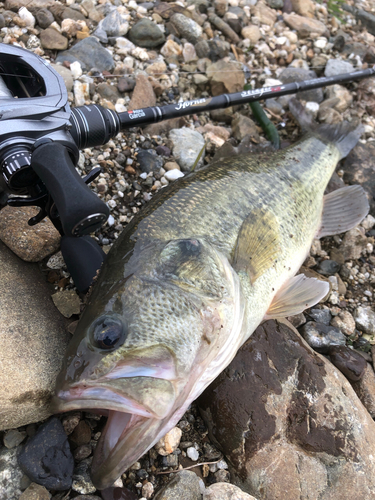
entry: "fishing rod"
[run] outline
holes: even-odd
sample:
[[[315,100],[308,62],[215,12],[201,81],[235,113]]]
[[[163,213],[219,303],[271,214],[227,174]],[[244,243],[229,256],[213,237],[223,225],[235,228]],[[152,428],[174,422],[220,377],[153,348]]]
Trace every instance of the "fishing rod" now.
[[[0,190],[6,193],[8,206],[36,206],[40,208],[39,213],[28,221],[31,226],[48,216],[62,236],[61,249],[67,266],[78,289],[82,292],[89,287],[104,258],[104,252],[89,235],[105,223],[109,215],[109,208],[88,186],[101,172],[101,168],[95,168],[82,179],[75,167],[79,161],[79,149],[104,145],[121,131],[133,127],[140,127],[172,118],[237,105],[255,102],[270,97],[277,97],[334,84],[350,82],[375,75],[375,67],[340,75],[249,90],[212,97],[190,100],[162,106],[156,106],[119,113],[95,104],[70,109],[67,91],[62,77],[40,57],[31,52],[16,46],[1,44],[0,59]]]

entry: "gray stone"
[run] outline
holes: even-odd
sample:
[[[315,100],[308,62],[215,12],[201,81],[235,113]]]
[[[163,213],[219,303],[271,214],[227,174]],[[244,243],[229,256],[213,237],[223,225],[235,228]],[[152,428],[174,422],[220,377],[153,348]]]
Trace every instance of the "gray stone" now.
[[[72,74],[70,70],[66,67],[60,64],[51,64],[51,65],[55,71],[60,74],[64,80],[65,85],[68,92],[71,92],[73,88],[73,83],[74,85]]]
[[[64,317],[69,318],[73,315],[78,315],[80,312],[80,300],[77,294],[74,290],[62,290],[64,291],[59,291],[52,295],[52,299],[54,304],[59,311]]]
[[[267,5],[272,8],[277,9],[282,9],[284,5],[284,0],[266,0]]]
[[[117,9],[113,9],[106,17],[99,22],[98,26],[93,35],[99,38],[102,43],[108,43],[108,37],[117,37],[125,35],[128,32],[129,26],[128,22],[121,16]]]
[[[375,314],[371,307],[363,307],[361,306],[356,309],[354,317],[357,327],[359,330],[370,335],[375,335]]]
[[[0,450],[0,500],[19,500],[21,493],[21,485],[24,474],[20,468],[17,461],[17,456],[20,448],[13,448],[9,450],[5,448]]]
[[[207,424],[211,440],[220,445],[223,452],[228,459],[232,481],[243,490],[259,499],[298,500],[310,498],[324,500],[359,498],[366,500],[372,500],[375,489],[375,464],[372,458],[375,441],[375,423],[358,399],[347,380],[328,360],[311,350],[294,329],[285,322],[265,321],[241,348],[232,362],[214,381],[198,400],[198,404]]]
[[[346,61],[344,61],[340,59],[329,59],[326,64],[324,73],[326,77],[335,76],[345,73],[352,72],[354,71],[354,68],[352,64]]]
[[[77,492],[85,495],[95,493],[96,489],[91,480],[90,475],[90,470],[92,459],[92,457],[80,461],[74,468],[73,476],[72,489]]]
[[[27,434],[26,431],[19,431],[16,429],[12,429],[5,433],[3,440],[4,444],[5,447],[9,449],[17,447],[25,438]]]
[[[259,140],[259,134],[258,134],[255,122],[250,118],[239,113],[235,115],[235,116],[231,123],[233,135],[238,141],[242,141],[246,136],[254,137],[257,140]]]
[[[165,39],[164,35],[157,25],[148,19],[144,18],[135,24],[128,33],[128,37],[135,45],[146,48],[154,48],[159,46],[164,43]]]
[[[308,316],[309,316],[315,321],[319,323],[322,323],[328,326],[330,324],[331,318],[332,317],[330,311],[327,309],[312,309],[308,312]]]
[[[312,348],[318,352],[323,353],[328,353],[331,346],[346,345],[346,339],[343,333],[339,329],[322,323],[313,322],[309,322],[302,326],[300,330],[303,337]]]
[[[201,495],[198,476],[193,472],[185,470],[177,473],[167,485],[155,495],[154,500],[201,500]]]
[[[318,77],[315,72],[310,70],[310,71],[300,68],[286,68],[280,73],[279,78],[284,84],[289,83],[295,82],[299,82],[313,79]],[[323,91],[320,87],[319,89],[315,89],[297,93],[297,98],[307,101],[311,101],[319,103],[323,101]]]
[[[112,103],[116,103],[117,99],[119,99],[121,96],[116,86],[105,83],[100,83],[96,88],[97,92],[104,98],[112,102]]]
[[[95,37],[90,36],[80,41],[67,51],[62,52],[57,56],[56,61],[62,63],[65,61],[71,62],[78,61],[80,62],[83,70],[87,71],[95,67],[100,71],[112,71],[115,65],[112,55],[105,49]]]
[[[203,32],[202,28],[192,19],[189,18],[180,13],[175,13],[171,18],[171,22],[176,30],[177,30],[181,38],[184,38],[193,44],[198,43]]]
[[[339,272],[341,265],[335,261],[333,260],[325,260],[321,261],[317,269],[317,272],[321,273],[322,275],[331,276],[332,276]]]
[[[244,492],[239,488],[235,485],[221,482],[216,482],[218,483],[213,484],[206,489],[203,495],[203,500],[258,500],[252,496]]]
[[[194,164],[205,143],[203,136],[198,132],[185,127],[184,128],[171,130],[169,136],[173,144],[173,154],[175,158],[180,166],[182,171],[190,171]],[[204,151],[200,160],[198,166],[203,163]]]
[[[146,149],[139,149],[137,156],[137,161],[139,164],[142,172],[148,173],[152,172],[157,173],[164,164],[163,159],[152,149],[144,150]]]
[[[54,17],[52,13],[46,8],[43,8],[38,10],[35,14],[36,20],[39,26],[44,29],[48,28],[53,21],[54,23]]]
[[[293,13],[291,14],[284,14],[283,18],[285,22],[291,29],[295,29],[301,37],[307,37],[313,34],[316,36],[326,35],[328,31],[326,25],[320,21],[310,18],[298,15]]]
[[[70,336],[65,329],[65,322],[54,306],[50,297],[51,291],[37,265],[23,262],[0,242],[0,266],[1,270],[0,291],[0,334],[1,338],[0,361],[0,430],[14,428],[43,420],[50,415],[49,401],[54,391],[55,382]]]

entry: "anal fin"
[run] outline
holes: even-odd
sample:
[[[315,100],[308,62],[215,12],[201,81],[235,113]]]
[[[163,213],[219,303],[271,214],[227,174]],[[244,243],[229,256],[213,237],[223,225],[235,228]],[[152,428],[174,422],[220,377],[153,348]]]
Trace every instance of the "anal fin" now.
[[[258,209],[251,212],[244,221],[240,229],[234,253],[233,266],[236,271],[243,271],[247,272],[252,283],[276,262],[279,252],[279,234],[278,229],[279,225],[275,217],[272,213],[262,209]]]
[[[266,314],[264,319],[270,319],[281,318],[298,314],[317,303],[328,294],[330,288],[328,283],[314,278],[307,278],[303,273],[290,279],[279,291],[275,296]]]
[[[369,209],[369,203],[365,192],[361,186],[357,185],[352,185],[334,191],[324,196],[324,205],[321,225],[316,237],[320,238],[325,236],[329,236],[345,232],[353,228],[361,222],[368,213]]]

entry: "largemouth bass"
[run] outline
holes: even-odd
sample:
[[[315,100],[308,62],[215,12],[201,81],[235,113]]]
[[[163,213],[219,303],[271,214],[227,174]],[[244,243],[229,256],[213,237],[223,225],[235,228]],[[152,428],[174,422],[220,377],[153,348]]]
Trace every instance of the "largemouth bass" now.
[[[320,301],[329,291],[327,283],[296,274],[307,255],[314,238],[344,232],[358,224],[368,212],[369,206],[365,193],[360,186],[350,186],[324,196],[325,189],[338,161],[347,154],[358,141],[362,129],[343,124],[332,128],[323,126],[312,131],[292,147],[270,154],[246,155],[223,159],[181,179],[161,191],[127,226],[108,255],[70,345],[63,369],[58,379],[55,406],[56,411],[92,410],[108,416],[108,421],[97,446],[92,465],[92,479],[98,490],[108,487],[179,421],[189,405],[230,362],[242,344],[265,318],[276,318],[296,314]]]

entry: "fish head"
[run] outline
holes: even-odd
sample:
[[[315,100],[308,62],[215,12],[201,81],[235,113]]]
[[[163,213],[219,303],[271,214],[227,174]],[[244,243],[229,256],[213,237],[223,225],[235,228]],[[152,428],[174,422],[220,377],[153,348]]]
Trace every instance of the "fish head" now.
[[[197,239],[180,239],[147,246],[132,255],[115,282],[104,285],[112,271],[103,269],[69,347],[63,369],[58,378],[54,407],[57,412],[84,409],[108,415],[108,421],[97,446],[92,465],[92,479],[98,489],[109,487],[129,467],[179,421],[188,406],[222,370],[228,357],[237,350],[243,312],[239,281],[227,259],[209,242]]]

